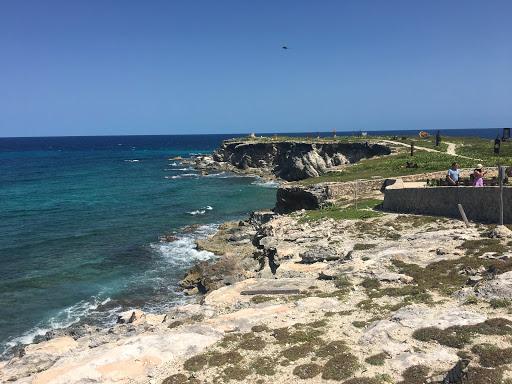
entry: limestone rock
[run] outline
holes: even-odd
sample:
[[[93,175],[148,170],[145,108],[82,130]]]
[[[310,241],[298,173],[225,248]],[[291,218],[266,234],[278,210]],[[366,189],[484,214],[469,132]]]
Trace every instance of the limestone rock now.
[[[391,150],[386,145],[361,143],[341,143],[337,142],[325,143],[311,143],[298,141],[263,142],[255,141],[225,141],[214,153],[211,161],[228,164],[238,169],[263,169],[285,180],[291,181],[304,179],[310,177],[316,177],[326,172],[328,168],[358,161],[363,158],[369,158],[374,156],[390,154]],[[208,166],[206,159],[201,159],[204,168]]]
[[[457,308],[449,309],[442,309],[432,308],[425,305],[410,305],[400,309],[392,315],[391,320],[411,329],[415,329],[427,327],[437,327],[443,329],[453,326],[471,325],[480,323],[486,320],[486,316],[480,313],[473,312]]]
[[[145,316],[144,312],[138,309],[134,309],[136,310],[132,310],[126,311],[118,315],[117,322],[119,324],[125,324],[138,323],[143,320]]]
[[[492,238],[497,238],[501,239],[502,238],[506,239],[508,238],[512,238],[512,231],[505,226],[503,225],[498,225],[489,233],[489,237]]]
[[[512,298],[512,271],[510,271],[496,276],[496,278],[491,280],[487,280],[479,285],[476,289],[475,293],[479,297],[484,298],[488,300],[495,299],[508,299]]]
[[[332,248],[317,248],[309,249],[299,255],[302,260],[302,263],[309,264],[326,261],[331,261],[338,260],[346,256],[346,253],[343,252],[339,253],[336,249],[331,247]]]

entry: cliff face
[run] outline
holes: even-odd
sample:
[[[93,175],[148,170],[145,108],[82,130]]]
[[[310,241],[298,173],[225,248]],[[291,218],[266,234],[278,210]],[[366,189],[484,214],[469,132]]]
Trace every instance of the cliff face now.
[[[227,163],[239,169],[247,169],[252,168],[268,170],[276,176],[288,181],[301,180],[310,177],[317,177],[323,174],[330,168],[341,165],[356,162],[364,158],[390,154],[391,150],[386,146],[378,144],[358,143],[324,143],[282,142],[269,143],[261,142],[237,142],[229,141],[223,143],[213,156],[214,161]]]

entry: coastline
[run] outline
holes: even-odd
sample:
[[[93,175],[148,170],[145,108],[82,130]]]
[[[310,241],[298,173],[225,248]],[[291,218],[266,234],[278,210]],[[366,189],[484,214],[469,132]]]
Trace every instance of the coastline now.
[[[24,355],[2,365],[2,378],[11,381],[19,375],[33,373],[28,382],[75,382],[87,372],[87,377],[95,376],[99,383],[122,382],[159,383],[170,377],[191,380],[236,380],[237,375],[246,374],[239,380],[249,382],[260,376],[245,368],[239,373],[226,369],[231,365],[208,366],[208,358],[222,354],[241,342],[244,360],[259,359],[258,354],[277,356],[284,353],[288,365],[279,367],[279,376],[263,377],[264,382],[286,382],[296,376],[293,371],[305,357],[322,346],[322,342],[341,341],[360,362],[379,353],[377,349],[384,346],[385,366],[366,366],[365,377],[384,373],[395,380],[411,366],[428,365],[434,373],[447,369],[457,361],[457,348],[421,342],[411,337],[415,330],[431,326],[471,326],[481,324],[491,318],[500,318],[504,327],[512,327],[512,317],[505,308],[496,310],[484,305],[485,294],[496,295],[496,289],[468,286],[449,296],[431,290],[417,289],[406,272],[390,272],[389,266],[397,262],[425,266],[432,262],[452,261],[464,256],[467,251],[461,244],[488,239],[488,227],[480,225],[467,228],[459,221],[418,216],[386,214],[370,220],[303,222],[304,211],[292,214],[275,216],[265,223],[249,218],[238,223],[228,223],[201,246],[226,252],[213,264],[233,267],[233,252],[248,247],[248,238],[263,254],[263,268],[243,276],[234,274],[228,282],[222,269],[222,282],[207,274],[213,284],[205,294],[196,295],[197,302],[180,306],[162,314],[146,314],[136,309],[121,314],[117,324],[107,329],[90,329],[88,334],[77,338],[62,336],[27,347]],[[243,291],[277,289],[298,289],[295,295],[242,295]],[[303,340],[293,341],[298,332],[310,332],[315,341],[302,352]],[[501,347],[507,346],[504,338],[491,335],[478,337],[479,342],[492,340]],[[45,359],[49,368],[37,373]],[[285,332],[284,345],[279,340],[279,332]],[[334,254],[328,244],[339,244]],[[271,264],[278,267],[273,274]],[[334,359],[329,353],[324,359]],[[486,368],[482,374],[490,375]]]
[[[49,340],[28,346],[9,362],[0,362],[0,379],[17,383],[63,383],[74,382],[171,384],[175,383],[232,382],[284,383],[299,379],[307,383],[331,381],[353,384],[416,383],[435,382],[464,356],[471,357],[470,371],[476,383],[504,383],[512,378],[507,357],[481,362],[487,344],[494,344],[501,356],[508,356],[512,338],[512,311],[505,301],[512,295],[512,251],[508,232],[501,233],[492,226],[477,224],[466,227],[461,221],[437,217],[394,214],[368,208],[361,209],[369,214],[358,218],[332,219],[328,210],[316,212],[301,210],[285,214],[257,211],[241,221],[222,223],[213,235],[196,241],[198,250],[216,254],[215,261],[197,263],[187,272],[180,284],[192,302],[158,314],[145,313],[136,308],[119,314],[117,324],[105,328],[85,327],[82,334],[56,334]],[[491,269],[498,270],[496,279],[488,277]],[[210,165],[207,172],[227,170]],[[255,172],[250,167],[240,172]]]

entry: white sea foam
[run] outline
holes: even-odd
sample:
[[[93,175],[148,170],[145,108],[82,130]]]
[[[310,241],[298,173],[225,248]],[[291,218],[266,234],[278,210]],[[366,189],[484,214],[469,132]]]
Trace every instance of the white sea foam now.
[[[213,209],[213,207],[209,205],[206,206],[201,208],[200,209],[188,212],[187,213],[191,215],[203,215],[208,211],[214,210]]]
[[[168,262],[181,268],[185,265],[191,265],[197,262],[215,258],[215,255],[211,252],[202,250],[202,251],[197,250],[197,246],[195,240],[199,238],[203,238],[214,233],[217,229],[219,225],[205,225],[200,227],[193,233],[180,236],[177,240],[170,242],[161,242],[151,244],[151,248],[164,257]]]
[[[128,162],[133,162],[131,163],[136,162],[140,162],[140,160],[138,159],[128,159],[123,161]]]
[[[206,212],[206,210],[195,210],[193,211],[187,212],[188,214],[196,216],[194,215],[204,215]]]
[[[223,171],[223,172],[216,173],[212,173],[204,176],[204,177],[215,178],[231,178],[250,177],[246,175],[237,174]]]
[[[102,300],[98,297],[93,297],[89,300],[81,301],[60,311],[46,321],[39,324],[18,337],[10,339],[6,344],[7,348],[11,348],[19,344],[29,344],[33,342],[36,337],[45,335],[48,331],[66,328],[78,322],[82,319],[90,315],[101,305],[107,304],[112,299],[108,298]],[[114,313],[119,311],[119,308],[112,308],[109,312]]]
[[[44,336],[48,331],[66,328],[73,325],[86,318],[99,316],[102,324],[108,324],[112,322],[116,316],[123,308],[119,305],[113,306],[109,305],[110,309],[100,308],[112,300],[108,297],[106,298],[100,294],[88,300],[81,301],[56,313],[54,316],[27,331],[20,336],[7,341],[2,347],[7,347],[1,357],[8,357],[9,350],[19,344],[30,344],[39,336]],[[191,233],[180,235],[177,240],[170,242],[162,242],[149,244],[155,253],[159,255],[172,267],[180,268],[185,268],[192,265],[197,262],[217,258],[212,252],[197,250],[196,239],[200,238],[204,238],[214,233],[218,228],[217,224],[201,225]],[[157,311],[168,307],[169,302],[156,304],[151,308],[145,308],[144,310]],[[175,305],[181,302],[186,302],[187,298],[175,291],[176,297]]]
[[[277,188],[279,187],[279,183],[277,181],[269,180],[264,180],[260,178],[258,178],[250,184],[255,185],[266,188]]]

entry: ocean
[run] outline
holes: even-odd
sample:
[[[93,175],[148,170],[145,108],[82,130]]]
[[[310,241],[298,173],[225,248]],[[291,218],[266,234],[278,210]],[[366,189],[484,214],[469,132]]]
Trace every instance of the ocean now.
[[[184,135],[175,136],[50,137],[42,138],[0,138],[0,353],[5,357],[16,344],[28,342],[52,329],[62,328],[81,322],[112,325],[118,312],[131,308],[157,312],[188,300],[177,288],[177,283],[189,267],[198,261],[215,258],[213,254],[195,249],[195,239],[214,233],[216,227],[221,221],[243,219],[250,211],[274,207],[276,186],[256,178],[225,173],[203,176],[174,158],[210,152],[226,139],[237,135]],[[494,138],[498,130],[474,130],[442,131],[443,135],[472,135]],[[402,135],[414,133],[410,131],[367,132],[370,134]],[[178,238],[171,241],[160,240],[166,234],[173,234]]]

